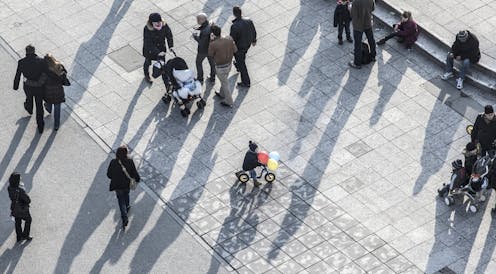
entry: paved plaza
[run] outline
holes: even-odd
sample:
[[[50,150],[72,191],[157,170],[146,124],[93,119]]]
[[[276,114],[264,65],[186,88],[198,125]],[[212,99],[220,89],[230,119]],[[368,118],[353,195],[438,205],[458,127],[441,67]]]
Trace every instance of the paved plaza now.
[[[412,11],[416,20],[431,33],[440,38],[442,42],[450,46],[454,42],[456,33],[463,29],[467,29],[476,34],[480,41],[480,45],[482,57],[480,62],[485,65],[493,71],[496,71],[496,16],[496,1],[492,0],[478,0],[470,1],[448,0],[426,1],[392,0],[382,0],[402,10],[408,10]]]
[[[436,197],[436,189],[450,177],[451,161],[461,157],[461,150],[469,140],[465,128],[494,96],[468,86],[463,91],[471,97],[461,97],[454,84],[438,79],[443,70],[417,51],[407,51],[393,41],[378,49],[377,62],[357,70],[350,69],[347,64],[352,58],[352,44],[337,46],[337,34],[331,20],[336,1],[310,0],[225,1],[221,0],[128,0],[0,1],[0,36],[8,47],[22,56],[26,44],[33,43],[39,53],[50,52],[62,59],[69,71],[72,86],[66,89],[67,100],[61,129],[54,138],[49,124],[44,134],[36,139],[61,155],[84,153],[84,162],[76,163],[65,156],[53,162],[52,157],[30,158],[38,145],[25,144],[26,151],[11,146],[25,134],[22,142],[30,142],[35,131],[33,119],[14,125],[23,115],[21,93],[11,99],[4,112],[7,131],[1,133],[0,148],[4,157],[0,165],[2,183],[13,168],[28,175],[34,187],[28,189],[33,198],[33,243],[24,247],[14,247],[13,225],[3,210],[1,216],[0,269],[16,273],[120,272],[145,273],[385,273],[430,273],[449,268],[455,273],[491,273],[495,266],[496,229],[489,210],[495,203],[493,196],[475,215],[459,204],[450,208]],[[135,60],[141,51],[143,26],[149,13],[159,11],[170,26],[174,35],[176,53],[194,69],[196,45],[191,36],[197,12],[205,12],[228,33],[233,5],[241,5],[244,14],[254,20],[259,35],[257,45],[249,51],[247,61],[252,80],[250,90],[234,88],[239,75],[233,71],[229,77],[233,87],[234,109],[225,109],[213,95],[221,84],[205,85],[206,108],[202,110],[193,107],[191,116],[183,119],[177,106],[161,103],[164,87],[158,79],[151,86],[144,82],[140,63]],[[110,157],[95,144],[107,149],[128,143],[139,166],[143,184],[133,196],[133,214],[125,236],[113,235],[118,217],[114,194],[107,191],[108,181],[104,173]],[[249,140],[256,141],[264,150],[280,152],[281,160],[276,182],[257,188],[237,182],[234,174],[241,166]],[[62,229],[46,220],[41,227],[36,220],[57,209],[47,195],[74,202],[74,208],[64,212]],[[7,93],[16,66],[11,62],[2,68]],[[9,206],[4,185],[0,199],[2,208]],[[384,35],[383,25],[375,25],[376,39]],[[81,184],[58,189],[56,184]],[[47,268],[28,269],[37,263]]]

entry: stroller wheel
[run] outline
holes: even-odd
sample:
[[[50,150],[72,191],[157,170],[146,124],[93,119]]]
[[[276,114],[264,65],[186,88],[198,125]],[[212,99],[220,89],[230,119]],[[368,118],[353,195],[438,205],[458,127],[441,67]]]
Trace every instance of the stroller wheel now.
[[[276,178],[275,174],[274,173],[270,173],[270,172],[266,174],[264,178],[268,183],[272,183]]]
[[[170,103],[172,99],[170,95],[165,95],[162,97],[162,101],[166,104]]]
[[[444,201],[447,206],[450,206],[454,204],[454,200],[453,197],[449,196],[447,197],[445,197]]]
[[[243,173],[238,176],[238,180],[242,183],[245,183],[249,181],[249,177],[248,174],[244,173]]]
[[[486,196],[485,195],[481,195],[479,199],[482,203],[483,202],[486,200]]]
[[[478,210],[477,206],[475,205],[471,205],[470,204],[469,209],[472,213],[476,213]]]
[[[181,114],[183,117],[187,117],[189,114],[190,113],[188,109],[183,109],[182,111],[181,109]]]
[[[206,103],[202,98],[201,100],[197,102],[197,106],[199,109],[203,109],[206,105]]]

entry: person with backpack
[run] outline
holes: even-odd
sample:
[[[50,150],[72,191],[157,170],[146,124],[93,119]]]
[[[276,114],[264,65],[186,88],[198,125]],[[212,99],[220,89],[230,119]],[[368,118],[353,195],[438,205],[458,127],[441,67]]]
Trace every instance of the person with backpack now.
[[[397,24],[393,24],[393,32],[385,37],[381,39],[376,43],[379,45],[384,45],[388,40],[398,36],[398,43],[404,43],[406,48],[410,49],[418,39],[419,33],[418,27],[416,23],[412,17],[412,13],[408,11],[404,11],[401,17],[401,21]]]
[[[360,69],[362,64],[362,38],[364,33],[366,35],[370,49],[371,61],[375,61],[376,55],[376,43],[374,39],[373,31],[372,26],[372,13],[375,9],[375,0],[353,0],[351,10],[351,15],[353,27],[354,51],[354,60],[349,63],[349,66],[356,69]]]
[[[9,183],[8,192],[11,203],[10,209],[11,211],[11,215],[15,220],[15,227],[17,242],[20,242],[24,240],[29,241],[33,239],[30,235],[30,230],[32,219],[30,214],[29,207],[31,202],[30,198],[23,188],[21,181],[21,177],[19,173],[15,172],[10,175],[9,179]],[[22,227],[22,221],[24,221],[24,230]]]
[[[202,83],[204,82],[203,71],[203,62],[206,57],[210,66],[210,76],[208,79],[211,84],[215,83],[215,78],[216,74],[215,65],[214,59],[208,55],[208,51],[211,38],[211,25],[209,22],[205,13],[201,13],[197,15],[197,22],[199,26],[195,29],[200,32],[197,34],[193,34],[193,38],[197,41],[198,44],[196,60],[197,76],[197,80]]]
[[[128,157],[128,150],[127,146],[123,145],[116,150],[116,158],[110,162],[107,172],[107,177],[111,180],[109,188],[109,191],[115,191],[118,202],[122,220],[122,224],[123,230],[128,224],[128,215],[130,208],[129,195],[130,189],[136,188],[136,183],[140,182],[140,175],[139,175],[132,159]]]
[[[144,74],[145,80],[151,83],[152,79],[149,74],[149,68],[153,60],[165,59],[165,55],[168,47],[172,52],[174,46],[173,37],[171,30],[166,22],[162,20],[161,14],[157,13],[153,13],[149,15],[149,18],[144,28],[143,33],[143,56],[145,57],[145,61],[143,67]],[[166,46],[166,39],[167,40],[167,48]]]

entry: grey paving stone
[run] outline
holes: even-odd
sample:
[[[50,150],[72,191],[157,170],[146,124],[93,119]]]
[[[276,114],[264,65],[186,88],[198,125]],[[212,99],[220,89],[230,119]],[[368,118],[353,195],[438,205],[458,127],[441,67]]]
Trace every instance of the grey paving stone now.
[[[363,247],[369,251],[372,251],[386,244],[386,242],[384,241],[378,236],[374,234],[372,234],[360,240],[359,241],[359,242]]]
[[[334,269],[326,263],[324,261],[320,261],[306,269],[310,273],[323,273],[327,274],[336,273]]]
[[[377,249],[372,252],[376,257],[384,263],[394,258],[399,255],[398,252],[388,245],[385,245]]]
[[[400,255],[393,259],[389,260],[386,264],[389,268],[398,273],[400,273],[413,266],[413,264],[404,257]]]
[[[369,252],[358,243],[354,243],[348,246],[343,249],[341,249],[341,253],[342,252],[346,255],[353,260],[355,260],[361,257],[362,257],[368,253]]]
[[[318,212],[314,212],[303,220],[306,225],[313,229],[316,229],[321,226],[326,224],[328,221],[326,217],[320,213]]]
[[[352,262],[351,259],[342,253],[341,252],[337,252],[325,259],[324,260],[326,263],[332,267],[337,270],[341,270],[344,266]]]
[[[362,257],[354,261],[357,265],[358,265],[364,270],[368,272],[369,271],[383,264],[383,263],[372,254],[370,252]]]
[[[326,207],[322,209],[319,210],[319,213],[323,214],[327,219],[331,221],[336,218],[344,214],[344,212],[341,208],[334,204],[331,204]]]
[[[346,147],[347,150],[354,156],[358,158],[359,157],[367,153],[372,150],[372,148],[362,141],[358,141],[358,142],[352,144]]]
[[[300,265],[296,262],[292,260],[290,260],[278,266],[277,267],[278,270],[283,273],[293,274],[302,273],[304,270],[303,266]]]
[[[348,214],[344,214],[330,221],[332,222],[332,223],[341,229],[346,230],[358,224],[357,220],[356,220],[349,215]]]
[[[297,237],[297,239],[310,249],[323,242],[325,239],[319,235],[316,231],[313,230],[301,236]]]
[[[329,239],[333,237],[338,234],[343,233],[341,232],[343,231],[333,224],[329,222],[321,226],[315,230],[316,232],[324,238],[327,239]]]
[[[381,274],[394,274],[396,273],[385,265],[381,265],[381,266],[375,268],[368,272],[368,273]]]
[[[280,249],[293,258],[306,251],[307,249],[304,244],[303,245],[300,241],[295,239],[287,243],[283,246]]]
[[[312,248],[312,251],[318,256],[322,259],[324,259],[328,257],[337,252],[338,252],[338,249],[332,245],[332,244],[327,241],[325,241]]]
[[[302,253],[295,257],[294,258],[294,259],[297,263],[301,265],[305,268],[307,268],[316,263],[320,261],[320,258],[314,254],[311,250],[306,250],[306,251]]]
[[[252,262],[251,262],[246,265],[249,269],[255,273],[263,273],[273,268],[272,267],[264,258],[260,258],[256,260]]]
[[[356,241],[359,241],[363,239],[367,236],[371,234],[372,232],[364,226],[360,224],[358,224],[346,229],[346,233]]]
[[[357,274],[361,273],[365,273],[365,271],[359,267],[359,266],[352,262],[343,267],[338,271],[341,273],[355,273]]]

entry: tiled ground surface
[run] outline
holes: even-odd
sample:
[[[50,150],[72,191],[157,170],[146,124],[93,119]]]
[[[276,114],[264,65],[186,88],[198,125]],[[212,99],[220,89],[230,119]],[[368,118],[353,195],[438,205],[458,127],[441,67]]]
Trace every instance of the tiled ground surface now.
[[[33,42],[41,52],[50,51],[62,58],[69,69],[73,85],[67,92],[69,107],[110,146],[115,147],[123,142],[128,143],[140,161],[144,182],[170,204],[173,210],[222,257],[240,273],[317,273],[321,272],[358,273],[431,273],[448,266],[457,273],[489,272],[494,266],[496,240],[494,225],[485,206],[476,214],[467,214],[462,206],[449,208],[436,199],[436,188],[449,177],[450,162],[458,157],[467,140],[465,127],[470,121],[458,113],[464,113],[471,121],[480,107],[476,102],[459,97],[452,84],[439,80],[440,69],[416,52],[407,52],[393,41],[378,51],[377,62],[360,70],[350,70],[346,64],[351,58],[351,45],[337,46],[336,31],[331,24],[333,0],[203,1],[167,0],[159,1],[5,1],[0,1],[0,34],[20,54],[27,42]],[[164,88],[157,80],[151,87],[143,82],[141,69],[128,73],[106,55],[129,44],[140,52],[142,28],[148,13],[159,10],[170,25],[175,36],[175,51],[193,67],[195,45],[190,36],[196,12],[205,11],[227,30],[231,6],[235,4],[242,5],[245,13],[253,19],[259,32],[259,44],[249,51],[248,65],[252,78],[251,90],[234,89],[235,108],[226,110],[211,96],[219,84],[206,87],[207,107],[202,111],[194,108],[188,120],[180,116],[177,107],[164,105],[160,100]],[[275,183],[256,190],[237,184],[233,174],[241,164],[249,140],[256,140],[264,149],[280,151],[283,163]],[[233,86],[238,75],[233,72],[230,78]],[[477,92],[467,86],[467,94]]]
[[[468,29],[477,35],[481,44],[482,57],[481,62],[491,68],[493,71],[496,70],[496,40],[495,35],[496,19],[494,16],[496,13],[496,1],[492,0],[477,0],[473,1],[451,0],[427,1],[390,0],[383,0],[403,10],[409,10],[413,12],[415,18],[420,24],[438,37],[444,42],[449,45],[453,43],[456,34],[459,30]]]

